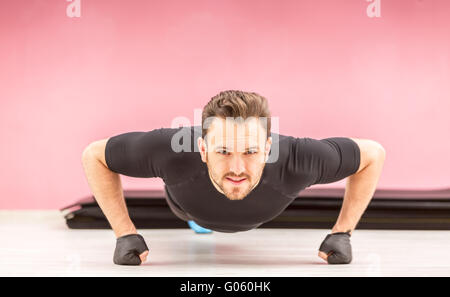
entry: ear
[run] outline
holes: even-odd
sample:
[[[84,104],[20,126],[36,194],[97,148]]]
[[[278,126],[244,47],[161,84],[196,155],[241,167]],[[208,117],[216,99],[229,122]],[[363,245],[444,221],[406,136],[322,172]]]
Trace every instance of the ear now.
[[[266,140],[265,153],[268,154],[269,154],[272,143],[272,137],[268,137],[267,142]]]
[[[207,151],[206,150],[206,143],[202,137],[198,137],[197,141],[198,149],[199,147],[199,152],[201,156],[201,160],[205,163],[206,163],[206,155]]]
[[[268,162],[267,161],[269,157],[269,153],[271,148],[272,142],[272,137],[268,137],[268,138],[265,145],[265,152],[264,156],[265,154],[264,162]]]

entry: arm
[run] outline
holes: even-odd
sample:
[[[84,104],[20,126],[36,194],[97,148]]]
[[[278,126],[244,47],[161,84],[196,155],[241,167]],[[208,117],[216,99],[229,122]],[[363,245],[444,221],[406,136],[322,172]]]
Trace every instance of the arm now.
[[[377,184],[383,168],[386,153],[383,147],[378,143],[371,140],[350,138],[357,143],[360,149],[360,166],[356,173],[348,177],[345,191],[343,204],[337,221],[332,230],[332,233],[350,231],[354,230],[359,220],[369,203],[376,189]]]
[[[83,152],[82,157],[82,163],[88,183],[95,198],[110,224],[117,237],[129,234],[133,234],[137,233],[136,229],[131,220],[128,213],[125,202],[120,178],[119,174],[112,171],[108,168],[105,159],[105,147],[108,139],[102,139],[94,142],[87,146]]]

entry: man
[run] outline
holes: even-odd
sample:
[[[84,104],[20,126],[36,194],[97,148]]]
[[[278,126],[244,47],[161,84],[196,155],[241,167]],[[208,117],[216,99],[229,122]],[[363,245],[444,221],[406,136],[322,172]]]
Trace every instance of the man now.
[[[223,232],[234,232],[250,230],[278,216],[298,195],[300,191],[312,185],[331,183],[348,177],[343,205],[336,223],[319,248],[319,256],[331,264],[349,264],[352,259],[350,236],[374,193],[385,160],[385,149],[378,143],[371,140],[340,137],[327,138],[320,140],[287,136],[271,132],[271,117],[266,98],[254,93],[230,90],[220,93],[211,99],[202,111],[202,127],[159,128],[146,132],[129,132],[91,143],[83,152],[82,161],[89,185],[98,203],[108,220],[117,238],[114,263],[124,265],[138,265],[145,261],[148,254],[148,248],[142,236],[138,234],[127,212],[119,174],[135,177],[161,177],[165,184],[166,201],[171,209],[179,218],[208,230]]]

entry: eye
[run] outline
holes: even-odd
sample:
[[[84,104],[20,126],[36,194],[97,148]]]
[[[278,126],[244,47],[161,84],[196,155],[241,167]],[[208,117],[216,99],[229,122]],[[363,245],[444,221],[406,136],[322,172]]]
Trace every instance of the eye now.
[[[258,152],[255,150],[250,150],[245,153],[251,155],[251,154],[255,154]]]
[[[218,150],[217,153],[224,155],[228,155],[228,152],[225,150]]]

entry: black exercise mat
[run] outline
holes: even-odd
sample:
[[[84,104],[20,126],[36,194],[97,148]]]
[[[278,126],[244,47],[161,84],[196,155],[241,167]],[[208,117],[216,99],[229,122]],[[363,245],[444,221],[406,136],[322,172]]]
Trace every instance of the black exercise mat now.
[[[450,188],[435,190],[376,190],[372,200],[356,228],[360,229],[429,230],[450,230]],[[297,199],[292,202],[278,217],[269,222],[263,224],[258,228],[296,228],[331,229],[336,221],[342,204],[345,189],[333,188],[320,189],[314,188],[302,191]],[[165,200],[163,190],[125,190],[124,195],[130,216],[137,229],[189,228],[186,222],[182,221],[172,213]],[[74,229],[106,229],[110,227],[104,215],[92,195],[62,209],[68,227]]]

